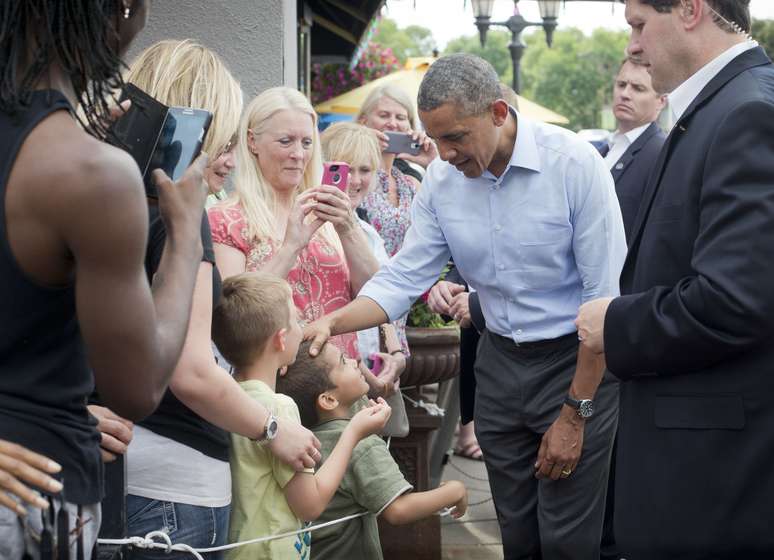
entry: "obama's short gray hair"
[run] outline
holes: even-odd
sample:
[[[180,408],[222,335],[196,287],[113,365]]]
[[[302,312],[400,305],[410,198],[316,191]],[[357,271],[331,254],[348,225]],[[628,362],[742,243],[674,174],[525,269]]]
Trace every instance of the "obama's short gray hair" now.
[[[487,61],[475,55],[464,53],[457,53],[440,58],[430,66],[420,85],[417,101],[418,109],[422,111],[431,111],[446,103],[453,103],[462,110],[464,116],[481,114],[488,110],[493,102],[502,97],[497,73]]]

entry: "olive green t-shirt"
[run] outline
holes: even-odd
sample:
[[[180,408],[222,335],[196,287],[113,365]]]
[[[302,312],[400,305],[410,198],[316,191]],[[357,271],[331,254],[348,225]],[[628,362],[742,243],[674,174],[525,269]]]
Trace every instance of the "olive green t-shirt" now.
[[[377,436],[372,435],[360,441],[354,449],[348,468],[340,485],[329,505],[315,524],[321,523],[368,510],[367,515],[312,532],[312,558],[316,560],[382,560],[382,555],[376,517],[399,496],[412,488],[400,471],[383,440]],[[312,430],[321,442],[323,461],[331,454],[349,420],[331,420],[321,424]]]

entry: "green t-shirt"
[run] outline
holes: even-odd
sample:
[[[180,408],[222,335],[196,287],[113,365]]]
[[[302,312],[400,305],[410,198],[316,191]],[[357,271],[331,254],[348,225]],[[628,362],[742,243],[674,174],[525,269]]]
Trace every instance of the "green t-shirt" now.
[[[382,560],[376,516],[399,496],[412,488],[400,471],[383,440],[377,436],[372,435],[360,441],[355,448],[344,478],[329,505],[315,524],[329,521],[367,510],[370,514],[312,532],[312,558],[316,560]],[[321,424],[312,430],[321,442],[323,461],[331,454],[349,420],[332,420]]]
[[[231,434],[232,443],[230,463],[232,478],[232,508],[230,521],[229,542],[233,543],[301,529],[303,525],[289,507],[283,489],[295,475],[294,470],[277,459],[266,447],[243,436]],[[308,560],[311,536],[309,532],[299,535],[235,548],[226,553],[229,560]],[[250,397],[261,403],[278,418],[300,422],[299,410],[291,397],[273,392],[269,386],[259,380],[248,380],[239,384]]]

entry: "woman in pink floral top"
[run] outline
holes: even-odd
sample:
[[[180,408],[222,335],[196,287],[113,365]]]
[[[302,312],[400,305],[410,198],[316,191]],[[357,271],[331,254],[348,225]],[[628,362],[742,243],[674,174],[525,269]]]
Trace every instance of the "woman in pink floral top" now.
[[[379,267],[350,207],[347,195],[335,187],[319,184],[321,161],[317,129],[317,117],[307,99],[295,89],[278,87],[266,90],[250,103],[240,124],[235,196],[209,209],[209,217],[218,268],[224,278],[247,271],[263,270],[287,279],[292,289],[295,304],[303,320],[312,321],[347,304]],[[356,334],[348,333],[331,339],[348,357],[359,358]]]

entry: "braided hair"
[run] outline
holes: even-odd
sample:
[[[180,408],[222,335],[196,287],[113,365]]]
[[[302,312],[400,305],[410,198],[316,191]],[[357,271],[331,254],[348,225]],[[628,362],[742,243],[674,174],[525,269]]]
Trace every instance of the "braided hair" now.
[[[107,114],[109,98],[123,85],[121,73],[125,66],[118,53],[119,38],[116,30],[119,17],[119,0],[3,0],[0,4],[0,112],[15,113],[29,105],[35,86],[55,60],[69,80],[82,107],[85,121],[78,115],[79,122],[94,136],[104,138],[107,131],[102,115]]]

